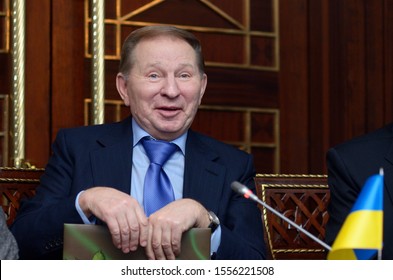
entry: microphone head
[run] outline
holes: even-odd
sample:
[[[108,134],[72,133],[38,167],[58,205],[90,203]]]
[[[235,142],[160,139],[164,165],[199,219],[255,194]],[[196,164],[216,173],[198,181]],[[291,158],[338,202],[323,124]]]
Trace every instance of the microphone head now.
[[[249,189],[240,183],[236,181],[235,181],[231,183],[231,186],[232,190],[238,193],[244,195],[247,191]]]
[[[256,195],[246,186],[236,181],[233,181],[231,185],[232,190],[240,194],[247,199],[251,199],[255,201],[259,200],[258,199]]]

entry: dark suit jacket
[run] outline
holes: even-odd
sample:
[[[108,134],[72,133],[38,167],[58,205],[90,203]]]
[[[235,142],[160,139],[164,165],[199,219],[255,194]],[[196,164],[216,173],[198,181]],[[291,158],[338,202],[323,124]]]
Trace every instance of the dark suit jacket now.
[[[48,163],[35,197],[23,204],[11,228],[19,244],[21,258],[62,258],[63,223],[83,223],[75,208],[75,198],[79,192],[93,186],[110,186],[129,194],[131,182],[132,136],[131,117],[119,123],[60,130],[53,145],[53,154]],[[234,193],[229,186],[235,179],[254,189],[253,178],[255,172],[251,156],[240,150],[189,130],[186,146],[185,168],[183,197],[195,199],[218,215],[222,224],[222,236],[221,243],[215,259],[256,259],[265,258],[265,247],[260,212],[255,204]]]
[[[330,216],[326,230],[326,242],[332,244],[342,225],[358,196],[365,182],[371,175],[378,174],[381,167],[384,169],[384,222],[384,238],[383,253],[382,257],[385,259],[393,259],[393,153],[393,123],[374,132],[361,136],[330,149],[327,154],[328,174],[329,185],[331,192],[331,201],[328,209]]]

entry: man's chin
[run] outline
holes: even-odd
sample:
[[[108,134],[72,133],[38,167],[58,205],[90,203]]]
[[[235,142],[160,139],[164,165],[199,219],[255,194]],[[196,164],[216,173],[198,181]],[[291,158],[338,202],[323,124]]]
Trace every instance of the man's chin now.
[[[171,124],[169,125],[161,125],[157,131],[161,136],[166,138],[166,140],[170,139],[171,140],[178,138],[179,136],[183,134],[186,130],[184,127],[185,126],[180,126]]]

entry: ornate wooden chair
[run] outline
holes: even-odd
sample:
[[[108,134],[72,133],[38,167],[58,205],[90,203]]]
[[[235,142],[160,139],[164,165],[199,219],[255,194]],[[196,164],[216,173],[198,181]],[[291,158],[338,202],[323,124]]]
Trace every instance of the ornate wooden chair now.
[[[325,234],[325,228],[328,218],[327,207],[330,197],[326,175],[265,174],[257,174],[255,181],[257,194],[260,199],[290,219],[321,240],[324,240]],[[326,259],[326,253],[324,247],[307,236],[260,205],[262,216],[265,238],[270,259]]]
[[[6,213],[7,217],[7,225],[11,225],[15,218],[17,212],[20,206],[21,201],[26,198],[32,197],[35,193],[35,189],[39,184],[39,180],[45,169],[31,168],[28,169],[4,168],[3,166],[0,170],[0,196],[2,209]]]

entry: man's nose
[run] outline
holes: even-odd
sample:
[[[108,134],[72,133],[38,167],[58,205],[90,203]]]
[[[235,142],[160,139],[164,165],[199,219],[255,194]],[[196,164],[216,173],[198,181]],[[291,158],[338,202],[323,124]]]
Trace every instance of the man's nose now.
[[[173,98],[180,94],[180,90],[179,87],[178,82],[176,79],[176,77],[168,77],[165,79],[165,83],[162,90],[162,93],[172,98]]]

